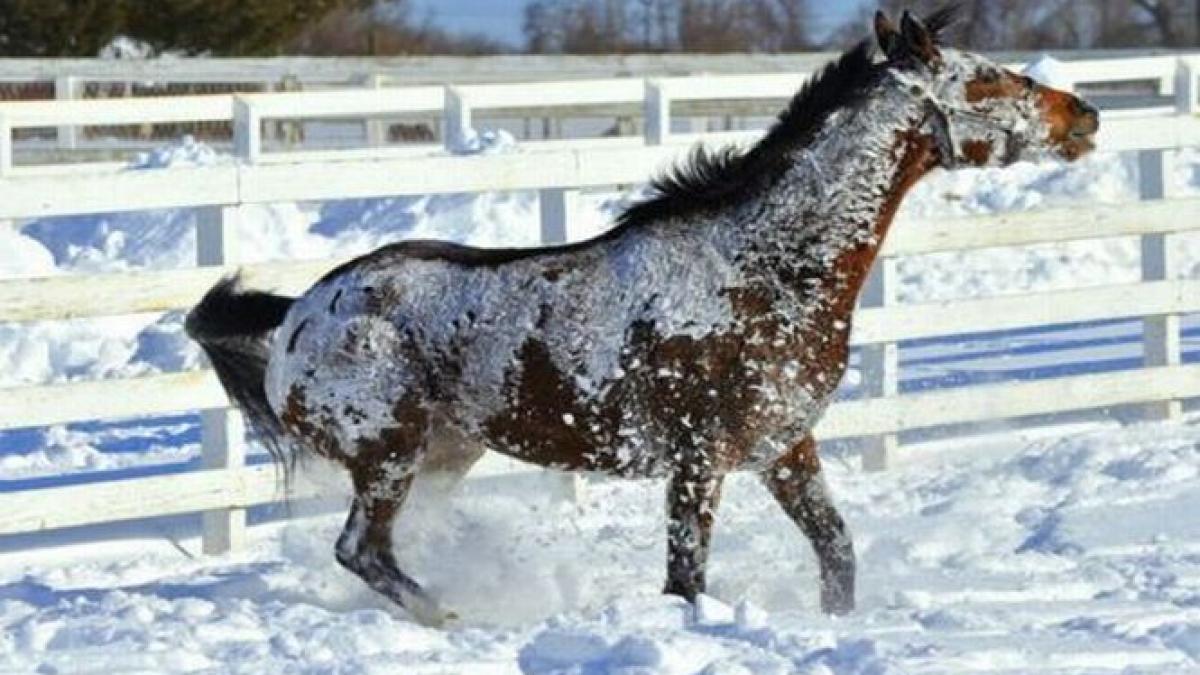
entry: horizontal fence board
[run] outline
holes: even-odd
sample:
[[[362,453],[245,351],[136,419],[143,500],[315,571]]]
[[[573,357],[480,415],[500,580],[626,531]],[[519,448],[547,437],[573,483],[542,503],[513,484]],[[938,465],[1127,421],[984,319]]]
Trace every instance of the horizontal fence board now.
[[[816,437],[822,440],[879,435],[932,427],[1101,408],[1147,402],[1200,397],[1200,365],[1187,365],[1058,378],[1034,381],[975,386],[918,394],[843,402],[833,405],[815,430]]]
[[[256,159],[257,165],[282,164],[292,166],[305,163],[331,163],[353,161],[420,160],[431,155],[442,153],[441,144],[428,143],[394,146],[373,146],[327,150],[300,150],[264,148],[262,153]]]
[[[54,385],[2,388],[0,392],[0,429],[35,427],[85,420],[141,417],[170,414],[193,410],[221,408],[228,406],[227,397],[211,371],[189,371],[142,377],[66,383]]]
[[[317,92],[290,92],[263,94],[244,94],[239,97],[253,106],[256,113],[263,118],[357,117],[420,112],[442,112],[444,105],[444,89],[440,87],[411,87],[400,89],[345,89]]]
[[[853,341],[858,344],[890,342],[938,336],[1001,330],[1030,326],[1096,321],[1106,319],[1200,312],[1200,280],[1151,282],[1061,290],[970,300],[958,299],[935,303],[908,304],[861,309],[854,314]]]
[[[258,164],[286,165],[290,167],[307,162],[327,164],[362,162],[411,161],[421,162],[433,157],[455,160],[469,159],[478,155],[448,153],[443,146],[427,143],[402,146],[349,148],[328,150],[310,150],[267,152],[259,157]],[[565,153],[578,151],[590,154],[608,149],[640,149],[646,145],[641,137],[620,137],[539,140],[529,152],[540,156],[550,153]],[[649,175],[642,175],[636,183],[646,179]],[[393,189],[409,189],[405,186]]]
[[[119,99],[62,99],[47,101],[16,101],[0,103],[0,112],[9,118],[12,127],[42,127],[68,125],[107,125],[225,120],[232,119],[232,94],[123,98]]]
[[[948,218],[935,216],[907,217],[901,214],[896,225],[890,230],[882,253],[888,257],[980,248],[1046,244],[1079,240],[1160,233],[1175,233],[1200,229],[1197,215],[1200,211],[1200,197],[1129,202],[1113,204],[1082,204],[1077,206]]]
[[[1169,82],[1174,76],[1178,57],[1174,55],[1163,55],[1113,59],[1094,59],[1060,62],[1059,67],[1064,76],[1076,83],[1089,83],[1122,82],[1144,80],[1158,80]]]
[[[225,508],[243,508],[280,501],[284,498],[302,499],[317,496],[317,490],[299,482],[286,495],[273,466],[257,466],[240,469],[204,470],[176,474],[7,493],[0,493],[0,536],[143,518],[183,514]]]
[[[0,321],[62,320],[100,316],[157,312],[190,307],[222,276],[240,271],[246,286],[290,293],[300,293],[326,272],[345,260],[332,260],[296,261],[265,263],[242,266],[212,267],[91,275],[66,275],[0,281]]]
[[[581,106],[627,102],[640,102],[644,95],[644,80],[632,78],[612,78],[608,79],[577,81],[472,85],[459,86],[455,88],[471,108],[494,108]]]
[[[563,150],[560,144],[555,152],[539,152],[533,149],[511,154],[460,156],[441,154],[414,160],[348,161],[299,164],[282,163],[243,167],[241,174],[242,200],[248,203],[284,201],[296,201],[300,195],[309,200],[364,198],[403,194],[458,193],[576,187],[596,187],[645,181],[660,164],[685,150],[676,146],[613,147],[612,143],[599,143]]]
[[[1192,116],[1169,116],[1123,117],[1105,120],[1102,115],[1101,127],[1096,137],[1097,149],[1108,152],[1117,151],[1180,148],[1200,144],[1200,119]]]
[[[69,175],[21,175],[17,172],[0,180],[0,218],[31,218],[64,215],[235,204],[239,203],[238,168],[232,164],[218,166],[176,167],[168,169],[134,169],[108,173],[83,173]]]
[[[658,81],[666,90],[672,100],[717,100],[747,98],[791,98],[810,75],[806,73],[782,73],[740,76],[728,75],[698,76],[673,78],[664,78]]]

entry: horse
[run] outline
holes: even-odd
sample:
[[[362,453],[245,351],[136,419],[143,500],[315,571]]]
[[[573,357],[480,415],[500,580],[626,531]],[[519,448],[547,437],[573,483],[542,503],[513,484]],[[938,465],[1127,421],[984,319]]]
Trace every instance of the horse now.
[[[706,587],[705,569],[724,477],[734,471],[753,471],[811,543],[819,564],[821,610],[842,615],[855,607],[855,556],[850,534],[826,487],[812,432],[846,368],[852,316],[858,295],[907,190],[932,170],[1005,165],[1032,159],[1075,160],[1093,148],[1099,112],[1081,99],[1006,70],[977,54],[944,47],[940,38],[954,14],[945,8],[921,19],[905,11],[898,26],[881,12],[874,17],[874,40],[864,39],[807,80],[763,138],[749,148],[693,149],[682,163],[653,180],[650,196],[625,208],[609,231],[588,241],[535,249],[486,249],[415,239],[385,246],[333,269],[298,298],[245,289],[234,276],[219,281],[187,316],[186,331],[203,347],[222,385],[285,470],[301,454],[317,454],[345,467],[353,482],[354,498],[334,552],[339,563],[422,622],[438,625],[452,616],[395,562],[391,528],[418,473],[461,476],[487,448],[542,467],[628,478],[658,478],[666,482],[667,550],[665,592],[693,601]]]

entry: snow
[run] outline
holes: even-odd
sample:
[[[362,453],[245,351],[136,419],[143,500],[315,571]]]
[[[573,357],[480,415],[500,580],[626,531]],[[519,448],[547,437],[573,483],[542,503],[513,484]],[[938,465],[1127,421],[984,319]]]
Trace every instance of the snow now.
[[[906,445],[897,467],[880,474],[862,474],[834,451],[826,457],[827,482],[855,537],[861,571],[859,611],[833,620],[817,612],[817,569],[806,541],[750,476],[732,477],[721,505],[706,597],[695,608],[659,594],[665,548],[660,482],[597,482],[578,504],[555,500],[547,478],[474,479],[449,496],[418,487],[396,533],[401,561],[462,619],[444,632],[421,627],[335,564],[331,549],[346,513],[339,469],[314,461],[305,476],[327,487],[328,501],[257,512],[246,552],[202,558],[193,517],[0,539],[0,672],[546,672],[703,673],[1084,672],[1175,673],[1200,671],[1200,416],[1175,423],[1090,422],[1038,429],[1000,428],[996,433]],[[248,208],[239,227],[246,261],[351,255],[402,237],[436,237],[486,245],[536,242],[537,193],[442,195]],[[179,313],[0,325],[0,387],[117,377],[198,367],[198,354],[182,334]],[[194,211],[164,211],[42,219],[0,229],[0,277],[178,267],[194,261]],[[899,261],[901,301],[921,302],[1135,281],[1141,275],[1136,238],[916,256]],[[102,425],[84,424],[0,433],[0,490],[195,465],[199,448],[195,419],[177,418]],[[905,203],[896,227],[916,227],[931,218],[1136,199],[1136,163],[1129,157],[1098,154],[1070,166],[1040,164],[936,174],[920,184]],[[927,343],[901,348],[903,387],[943,384],[949,375],[974,381],[1063,368],[1064,344],[1087,367],[1140,358],[1140,325],[1134,322]],[[194,140],[185,139],[131,162],[131,171],[231,161]],[[576,238],[599,230],[626,195],[586,194]],[[1200,151],[1180,151],[1170,187],[1175,194],[1200,194]],[[1200,236],[1177,237],[1181,277],[1200,278]],[[477,137],[464,152],[515,152],[511,137]]]
[[[1095,424],[919,444],[896,470],[868,475],[841,461],[827,462],[827,473],[858,545],[862,578],[859,610],[847,617],[829,619],[816,609],[816,566],[805,541],[753,478],[731,477],[720,513],[710,572],[710,594],[694,607],[658,594],[664,550],[660,483],[612,481],[593,484],[581,504],[562,503],[493,485],[472,482],[450,497],[418,491],[397,531],[398,555],[463,617],[445,632],[418,626],[333,563],[330,547],[344,517],[339,500],[326,510],[256,527],[250,551],[218,558],[190,558],[199,541],[183,523],[145,538],[89,541],[0,554],[0,670],[27,672],[190,672],[530,672],[780,673],[997,672],[1187,672],[1200,666],[1200,520],[1187,516],[1200,510],[1200,417],[1180,424]]]
[[[1048,55],[1044,54],[1036,60],[1025,67],[1022,72],[1041,84],[1055,88],[1068,90],[1072,88],[1074,83],[1068,75],[1062,62]]]
[[[102,48],[97,55],[99,59],[112,60],[144,60],[155,57],[155,49],[147,43],[124,35],[118,35]]]

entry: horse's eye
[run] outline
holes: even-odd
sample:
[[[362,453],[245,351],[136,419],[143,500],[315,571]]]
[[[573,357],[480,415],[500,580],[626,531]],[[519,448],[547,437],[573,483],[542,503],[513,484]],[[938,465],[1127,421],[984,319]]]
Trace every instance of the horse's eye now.
[[[1032,78],[1028,76],[1021,76],[1022,82],[1026,89],[1030,89],[1034,88],[1036,84]]]

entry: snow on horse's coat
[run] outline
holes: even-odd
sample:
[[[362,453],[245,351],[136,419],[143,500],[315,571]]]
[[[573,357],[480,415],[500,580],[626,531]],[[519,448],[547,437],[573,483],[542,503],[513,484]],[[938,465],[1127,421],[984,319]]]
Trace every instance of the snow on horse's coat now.
[[[1072,160],[1088,150],[1099,121],[1094,110],[1074,97],[1004,71],[980,56],[936,47],[934,38],[949,16],[939,12],[926,27],[906,13],[900,30],[879,14],[875,30],[887,60],[876,64],[864,42],[808,83],[768,135],[751,150],[695,155],[673,175],[656,182],[660,195],[630,208],[613,230],[592,241],[550,249],[487,251],[438,242],[405,242],[382,248],[333,271],[289,306],[266,352],[265,374],[249,398],[228,387],[268,430],[347,466],[355,480],[356,498],[337,557],[374,587],[435,623],[444,616],[392,559],[390,525],[416,473],[433,460],[435,437],[446,435],[546,466],[627,476],[668,476],[668,591],[691,598],[704,589],[704,565],[722,478],[729,471],[753,469],[815,545],[822,570],[822,607],[846,612],[853,605],[854,553],[842,522],[824,490],[811,432],[846,368],[851,315],[859,292],[905,192],[935,166],[998,165],[1051,154]],[[460,472],[478,455],[459,447]]]

